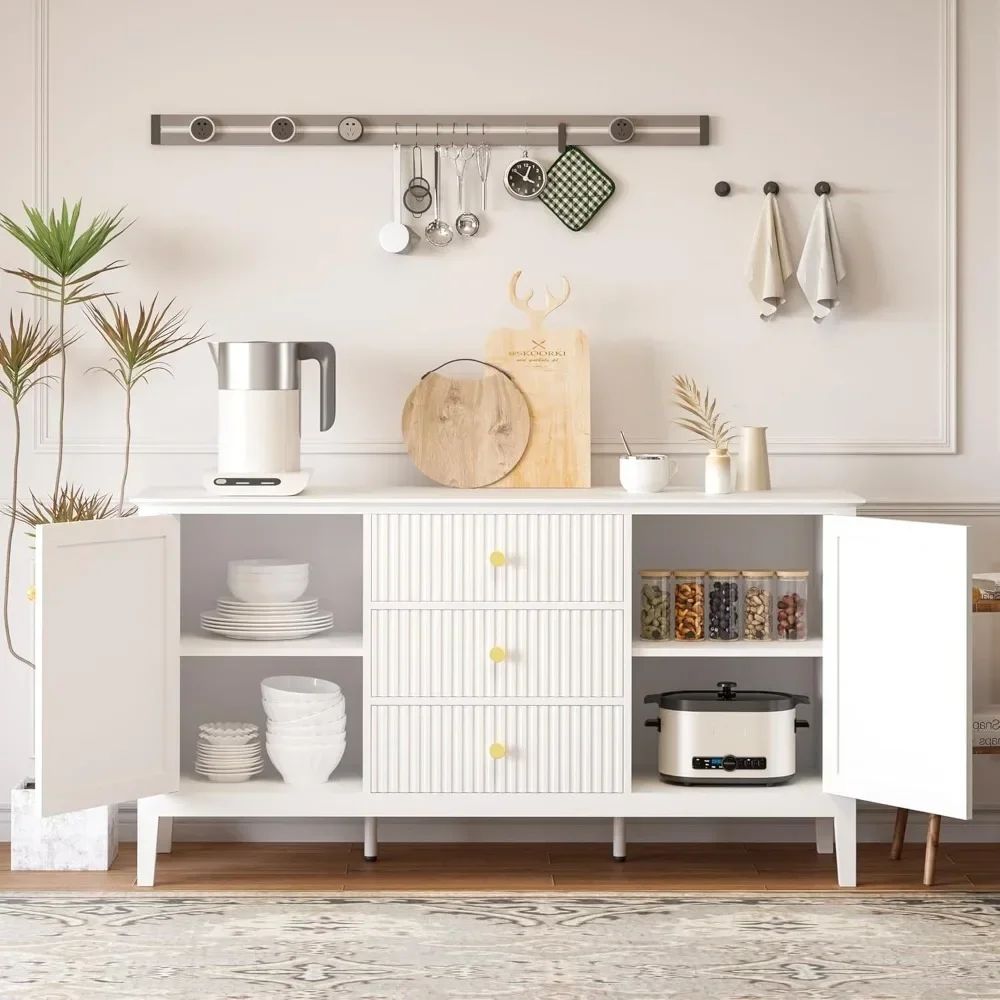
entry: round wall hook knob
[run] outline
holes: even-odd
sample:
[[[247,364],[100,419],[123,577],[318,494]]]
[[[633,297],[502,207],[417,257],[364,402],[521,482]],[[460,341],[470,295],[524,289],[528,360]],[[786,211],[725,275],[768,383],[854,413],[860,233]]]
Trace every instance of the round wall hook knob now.
[[[814,190],[816,195],[829,195],[831,192],[831,185],[827,182],[821,181],[816,183]]]
[[[489,653],[490,658],[493,663],[502,663],[506,658],[506,652],[502,647],[494,646]]]
[[[720,181],[715,184],[714,189],[717,196],[722,197],[728,196],[731,192],[731,186],[729,182],[725,181]]]
[[[494,567],[498,568],[503,567],[506,563],[506,555],[501,551],[497,550],[492,552],[489,557],[490,564]]]
[[[507,752],[503,744],[497,743],[493,743],[489,748],[489,754],[492,759],[499,760],[505,757]]]
[[[764,184],[763,190],[765,194],[772,194],[777,195],[781,189],[776,181],[769,181]]]

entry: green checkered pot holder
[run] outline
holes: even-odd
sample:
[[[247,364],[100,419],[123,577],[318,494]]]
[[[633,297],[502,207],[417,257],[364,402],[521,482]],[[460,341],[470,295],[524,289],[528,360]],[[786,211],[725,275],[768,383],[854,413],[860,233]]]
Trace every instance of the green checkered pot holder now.
[[[588,224],[615,191],[615,185],[611,178],[578,147],[569,146],[547,171],[547,181],[538,199],[566,226],[573,231],[580,231]]]

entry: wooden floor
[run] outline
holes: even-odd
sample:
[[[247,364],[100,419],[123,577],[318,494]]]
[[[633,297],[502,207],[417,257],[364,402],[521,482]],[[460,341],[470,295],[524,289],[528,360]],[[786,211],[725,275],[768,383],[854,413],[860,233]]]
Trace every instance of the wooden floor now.
[[[135,845],[125,844],[112,870],[106,873],[10,873],[6,850],[0,853],[0,890],[189,891],[386,892],[403,891],[541,891],[592,892],[630,890],[729,891],[797,891],[837,889],[834,857],[817,855],[812,844],[632,844],[625,864],[612,862],[608,844],[379,844],[379,861],[366,864],[359,844],[217,844],[178,842],[172,854],[159,856],[156,890],[135,890]],[[939,855],[937,891],[1000,890],[1000,844],[942,846]],[[888,844],[859,844],[859,890],[925,891],[922,885],[923,845],[907,844],[901,862],[888,861]]]

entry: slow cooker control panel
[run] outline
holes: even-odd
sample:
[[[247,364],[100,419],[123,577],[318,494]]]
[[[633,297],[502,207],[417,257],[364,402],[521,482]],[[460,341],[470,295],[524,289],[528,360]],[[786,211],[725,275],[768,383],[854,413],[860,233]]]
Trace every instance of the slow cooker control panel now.
[[[761,770],[767,768],[767,757],[748,757],[729,755],[707,757],[697,756],[692,758],[692,769],[723,770],[729,772],[740,770]]]

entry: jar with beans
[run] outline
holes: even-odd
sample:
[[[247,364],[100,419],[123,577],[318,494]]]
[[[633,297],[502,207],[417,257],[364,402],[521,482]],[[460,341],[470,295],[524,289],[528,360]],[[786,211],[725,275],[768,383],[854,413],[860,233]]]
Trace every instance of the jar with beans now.
[[[807,619],[807,609],[808,571],[790,570],[777,570],[776,635],[777,640],[796,641],[806,640],[808,634]]]
[[[703,570],[677,570],[673,574],[674,612],[674,638],[683,641],[702,641],[705,637],[705,590],[704,581],[705,575]]]
[[[641,588],[641,597],[640,604],[641,620],[640,637],[644,640],[666,640],[670,638],[671,570],[644,570],[640,572]]]
[[[768,641],[772,639],[774,626],[775,585],[776,575],[774,571],[743,571],[743,638],[747,640],[760,641]]]
[[[740,572],[736,570],[710,570],[707,575],[707,593],[708,639],[715,641],[729,641],[741,638]]]

